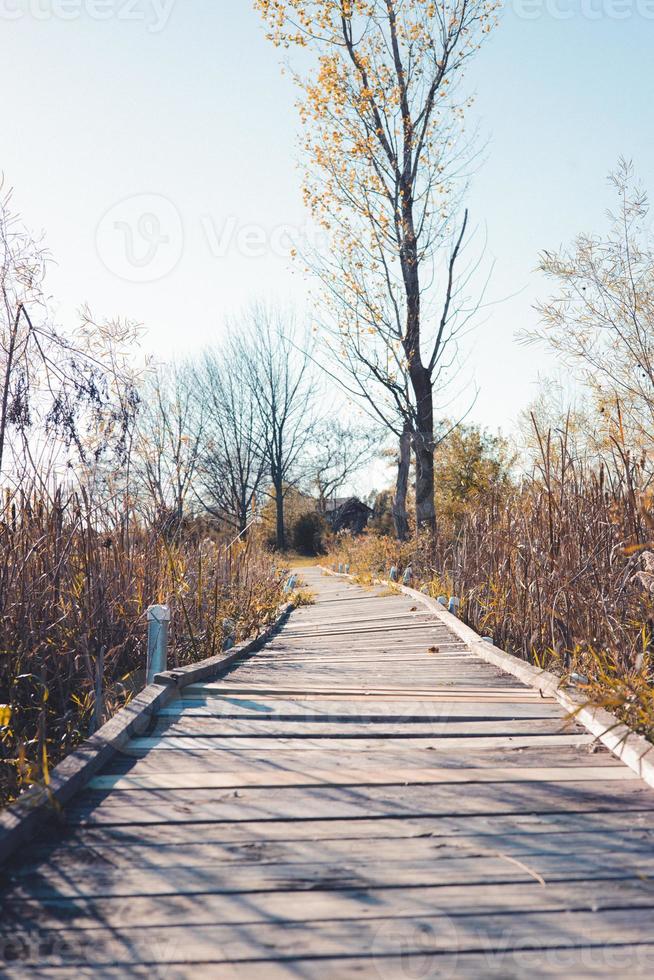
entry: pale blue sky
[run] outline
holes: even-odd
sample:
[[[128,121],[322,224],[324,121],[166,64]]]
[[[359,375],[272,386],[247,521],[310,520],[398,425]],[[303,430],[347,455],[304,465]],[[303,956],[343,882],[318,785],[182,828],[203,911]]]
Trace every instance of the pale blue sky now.
[[[224,318],[254,298],[269,295],[302,305],[306,286],[283,256],[283,225],[301,228],[305,223],[295,162],[297,126],[293,89],[247,0],[29,0],[0,0],[0,82],[4,96],[0,167],[15,190],[14,202],[32,229],[42,229],[57,264],[48,280],[63,322],[70,322],[77,307],[87,301],[97,317],[119,315],[139,320],[148,328],[147,346],[163,354],[184,353],[219,336]],[[610,197],[605,178],[621,154],[632,157],[646,187],[654,189],[654,147],[652,139],[654,0],[527,0],[509,6],[468,78],[478,97],[474,114],[489,145],[467,202],[495,267],[488,298],[498,300],[471,341],[468,366],[481,390],[473,417],[489,425],[507,427],[534,394],[534,380],[546,361],[539,352],[516,346],[514,332],[535,322],[532,303],[547,290],[534,271],[539,250],[570,241],[578,231],[601,230]],[[134,240],[134,265],[119,251],[116,226],[127,229],[142,212],[158,215],[166,241],[153,264],[147,264],[147,241]],[[159,234],[148,220],[140,229],[150,238]]]

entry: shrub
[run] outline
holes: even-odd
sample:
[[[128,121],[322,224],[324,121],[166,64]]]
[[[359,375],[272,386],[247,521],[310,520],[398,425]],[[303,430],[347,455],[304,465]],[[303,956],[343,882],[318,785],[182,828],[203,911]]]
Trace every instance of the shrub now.
[[[325,522],[321,515],[315,512],[303,514],[297,518],[292,527],[292,541],[294,549],[302,555],[314,556],[324,553],[324,538],[326,530]]]

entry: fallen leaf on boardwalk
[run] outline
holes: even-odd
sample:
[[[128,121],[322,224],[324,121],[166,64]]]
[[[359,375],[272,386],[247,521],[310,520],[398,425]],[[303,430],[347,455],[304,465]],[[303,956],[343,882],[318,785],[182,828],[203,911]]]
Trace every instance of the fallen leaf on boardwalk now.
[[[437,646],[431,646],[428,651],[430,653],[438,653],[439,651],[439,647]]]
[[[414,606],[410,608],[410,612],[417,611],[417,607],[415,606]]]

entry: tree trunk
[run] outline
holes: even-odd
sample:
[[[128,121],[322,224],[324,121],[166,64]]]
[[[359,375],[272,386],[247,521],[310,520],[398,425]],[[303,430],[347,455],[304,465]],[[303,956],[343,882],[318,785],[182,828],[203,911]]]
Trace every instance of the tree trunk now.
[[[284,505],[283,486],[275,485],[275,492],[276,516],[276,545],[278,551],[286,551],[286,539],[284,523]]]
[[[416,464],[416,520],[418,529],[426,530],[434,536],[436,529],[436,522],[434,492],[434,433],[433,392],[429,371],[420,364],[413,366],[411,373],[411,379],[416,399],[417,426],[414,435],[414,449]]]
[[[416,521],[419,529],[428,530],[431,534],[435,534],[436,528],[436,521],[434,497],[434,462],[432,449],[426,445],[424,439],[417,440],[415,448],[416,466]]]
[[[408,372],[415,399],[416,422],[413,437],[416,466],[416,522],[418,530],[428,530],[433,540],[436,529],[434,490],[434,422],[432,376],[430,368],[423,365],[421,349],[421,317],[420,260],[418,252],[413,212],[413,200],[408,186],[404,186],[402,216],[405,235],[401,251],[401,262],[407,305],[406,335],[404,339],[404,348],[407,360]]]
[[[392,515],[397,538],[401,541],[407,540],[409,535],[409,527],[406,503],[408,487],[411,452],[411,433],[409,424],[405,423],[404,429],[399,442],[398,468],[395,493],[392,503]]]
[[[238,522],[238,526],[239,534],[245,536],[245,534],[248,522],[248,513],[246,505],[241,504],[239,507]]]

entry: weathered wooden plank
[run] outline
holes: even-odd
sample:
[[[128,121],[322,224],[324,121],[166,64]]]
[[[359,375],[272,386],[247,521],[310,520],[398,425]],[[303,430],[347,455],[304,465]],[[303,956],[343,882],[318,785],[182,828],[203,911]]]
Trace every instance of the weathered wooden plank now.
[[[249,672],[240,671],[237,677],[239,681],[246,676],[258,676],[268,684],[272,680],[266,669],[272,667],[284,674],[292,673],[297,676],[299,667],[303,667],[302,682],[305,683],[304,672],[311,676],[330,680],[335,676],[348,681],[353,675],[369,679],[381,670],[385,680],[394,680],[396,675],[403,676],[403,670],[408,671],[404,686],[413,688],[414,680],[420,686],[421,674],[430,682],[432,677],[458,678],[471,683],[486,684],[490,678],[503,686],[522,688],[499,673],[489,673],[485,671],[482,663],[472,660],[462,663],[460,656],[455,652],[442,647],[442,642],[437,640],[414,649],[401,651],[389,649],[379,650],[367,647],[354,650],[356,657],[346,657],[332,649],[310,654],[303,648],[281,650],[274,656],[269,657],[257,664],[252,664]]]
[[[320,785],[339,786],[382,785],[424,785],[498,783],[505,785],[524,782],[575,782],[640,781],[635,773],[622,766],[592,767],[526,768],[515,767],[475,769],[404,768],[396,770],[388,769],[306,769],[300,772],[278,768],[263,772],[256,770],[233,772],[176,773],[143,775],[104,775],[93,778],[87,787],[91,790],[109,790],[120,792],[135,790],[176,790],[242,788],[253,786],[283,787]]]
[[[613,939],[618,946],[642,944],[651,919],[651,909],[606,909],[599,915],[592,912],[502,914],[474,918],[467,916],[451,917],[444,908],[416,917],[394,917],[390,922],[374,915],[347,920],[338,919],[304,923],[240,922],[238,930],[217,922],[192,928],[136,929],[126,924],[118,931],[98,928],[90,931],[71,931],[66,944],[61,932],[52,937],[60,942],[62,962],[89,964],[177,963],[181,964],[288,961],[304,957],[319,959],[331,956],[360,957],[363,948],[373,962],[383,957],[413,954],[416,958],[431,954],[437,964],[439,954],[487,953],[538,949],[545,961],[547,951],[598,948]],[[651,952],[639,960],[641,968],[651,964]],[[610,959],[614,968],[625,960]]]
[[[648,882],[645,869],[652,869],[654,833],[650,831],[637,833],[617,833],[607,837],[584,832],[539,834],[524,832],[515,835],[493,833],[457,835],[411,834],[407,828],[402,836],[382,835],[379,831],[371,838],[329,837],[317,849],[315,840],[269,840],[256,837],[241,841],[207,840],[180,843],[145,845],[139,841],[125,840],[85,845],[77,843],[77,836],[68,844],[31,846],[29,857],[14,872],[14,878],[19,879],[27,874],[47,874],[49,870],[68,873],[101,869],[118,875],[120,869],[194,867],[205,868],[229,864],[330,863],[375,862],[383,848],[384,862],[428,862],[438,871],[433,859],[486,855],[519,860],[528,867],[531,860],[551,855],[581,857],[584,863],[610,860],[615,861],[618,851],[625,860],[625,868],[633,869],[636,860],[643,873],[639,878],[647,887],[643,889],[654,903],[654,879]]]
[[[320,691],[295,694],[251,694],[246,691],[242,693],[221,692],[217,687],[197,696],[187,690],[184,694],[184,700],[176,703],[189,707],[196,706],[210,708],[218,708],[227,701],[233,704],[247,702],[251,705],[262,705],[262,712],[268,704],[272,707],[281,704],[302,704],[307,705],[313,702],[328,704],[336,701],[342,704],[365,704],[366,706],[391,704],[429,706],[429,710],[434,711],[440,703],[439,696],[424,692],[416,693],[413,698],[407,693],[393,694],[343,694],[336,690],[329,692]],[[544,698],[537,698],[536,703],[539,708],[558,718],[566,718],[566,713],[560,706]]]
[[[545,739],[548,745],[577,746],[591,745],[594,741],[593,736],[584,734],[552,734],[481,736],[448,736],[408,733],[402,736],[397,733],[387,733],[381,731],[378,738],[372,740],[368,735],[354,736],[345,732],[338,736],[327,734],[321,737],[316,734],[294,736],[289,734],[272,739],[263,732],[260,736],[248,735],[217,736],[213,737],[165,736],[135,738],[121,751],[126,755],[152,751],[203,751],[224,750],[232,747],[241,749],[248,748],[263,752],[275,751],[282,744],[292,744],[295,748],[307,751],[323,751],[344,748],[366,752],[378,749],[387,750],[392,742],[407,746],[429,748],[438,751],[497,749],[512,746],[516,748],[536,747]]]
[[[349,890],[277,891],[248,892],[246,904],[230,895],[207,893],[201,896],[180,894],[151,896],[135,895],[130,898],[127,921],[124,898],[61,897],[42,903],[35,899],[19,900],[7,911],[4,923],[7,928],[23,925],[38,915],[40,927],[56,930],[72,926],[88,929],[101,923],[108,928],[115,929],[128,924],[134,928],[171,925],[254,922],[311,922],[327,919],[371,916],[395,918],[427,914],[438,908],[446,908],[449,914],[461,910],[471,916],[499,913],[522,914],[526,908],[534,912],[581,911],[598,912],[604,909],[652,909],[652,891],[639,879],[627,881],[606,880],[599,894],[589,894],[590,878],[549,885],[544,889],[535,879],[519,883],[474,884],[392,888],[370,887]]]
[[[448,704],[452,702],[461,702],[474,705],[497,704],[501,705],[530,704],[539,706],[543,703],[553,705],[555,703],[538,697],[524,695],[520,692],[507,691],[500,693],[477,691],[471,692],[453,689],[437,691],[434,700],[434,704]],[[271,692],[262,689],[257,691],[252,691],[252,695],[255,699],[258,693],[265,694]],[[286,694],[301,693],[301,691],[283,690],[282,697]],[[240,688],[236,693],[248,693],[246,689]],[[559,715],[563,718],[563,711]]]
[[[286,980],[290,977],[300,977],[304,980],[395,980],[408,976],[435,977],[478,978],[555,977],[573,977],[577,980],[595,980],[599,977],[627,977],[631,978],[650,977],[654,943],[606,942],[599,945],[592,943],[576,946],[560,946],[547,949],[486,946],[485,952],[461,951],[434,954],[423,949],[404,947],[400,954],[372,956],[368,950],[351,955],[295,957],[291,959],[234,962],[230,963],[209,961],[189,967],[183,963],[166,963],[163,968],[167,980],[185,980],[191,969],[193,978],[219,977],[223,980]],[[22,965],[6,971],[7,980],[32,976],[56,977],[70,975],[68,966]],[[125,966],[102,965],[102,980],[125,980]],[[130,976],[151,978],[156,965],[132,963],[129,967]],[[74,969],[76,977],[98,977],[98,967],[79,962]]]
[[[294,616],[284,632],[285,636],[292,637],[309,628],[319,631],[325,628],[332,629],[341,626],[354,626],[358,629],[368,628],[384,622],[397,627],[408,625],[421,625],[427,627],[442,625],[437,618],[423,609],[418,611],[415,605],[412,610],[406,608],[389,613],[384,606],[384,611],[373,615],[368,609],[365,615],[355,615],[343,617],[340,613],[325,619],[323,614],[316,618],[305,616]],[[465,648],[465,644],[461,643],[461,647]]]
[[[93,867],[61,870],[55,866],[19,874],[12,882],[14,900],[130,897],[134,895],[204,895],[208,893],[240,895],[269,890],[309,891],[322,890],[365,890],[371,887],[383,888],[505,883],[516,884],[534,880],[542,887],[593,878],[598,884],[607,881],[635,881],[654,868],[653,857],[646,863],[642,854],[633,855],[624,862],[620,856],[581,854],[532,854],[526,861],[480,849],[466,857],[444,857],[438,851],[431,860],[366,860],[307,862],[221,862],[203,865],[201,869],[180,865],[169,867],[144,866],[118,869],[102,864]]]
[[[567,811],[593,813],[621,810],[625,813],[654,812],[651,795],[635,784],[625,783],[546,783],[512,784],[510,788],[497,784],[479,784],[473,792],[462,793],[458,785],[441,785],[437,790],[419,785],[397,787],[359,786],[355,788],[322,787],[286,788],[282,793],[254,787],[237,790],[208,790],[152,792],[135,790],[127,794],[87,793],[66,812],[66,819],[71,825],[218,822],[265,820],[357,819],[361,817],[412,816],[457,816],[463,820],[469,815],[487,816],[538,812]]]
[[[334,623],[332,627],[316,626],[306,624],[290,630],[277,640],[277,647],[309,647],[317,640],[319,649],[327,644],[344,645],[352,642],[363,645],[385,643],[395,646],[408,643],[419,644],[425,638],[430,639],[438,635],[453,651],[468,652],[464,642],[443,631],[443,625],[437,621],[398,618],[386,623],[378,621],[385,617],[376,617],[367,624],[351,623]]]
[[[317,819],[304,821],[270,820],[248,820],[237,822],[210,822],[170,823],[105,826],[77,826],[69,828],[59,838],[65,847],[90,846],[95,849],[116,844],[126,847],[136,844],[151,848],[186,846],[200,839],[207,843],[264,843],[268,841],[311,841],[328,843],[343,840],[392,839],[425,835],[436,838],[476,835],[482,839],[500,837],[532,839],[537,834],[552,838],[575,833],[585,833],[591,843],[599,838],[616,842],[616,852],[623,839],[654,832],[654,810],[630,810],[627,822],[619,810],[571,811],[556,810],[538,813],[530,812],[507,814],[465,814],[465,821],[455,814],[435,816],[408,813],[373,817]],[[52,839],[46,838],[48,847],[52,847]]]
[[[483,704],[487,702],[503,704],[548,704],[556,707],[561,715],[565,714],[554,700],[540,696],[538,692],[504,689],[496,691],[481,688],[474,690],[432,687],[414,690],[415,696],[420,697],[427,695],[442,703],[459,700],[474,704]],[[277,692],[281,697],[296,695],[301,697],[310,694],[326,695],[335,694],[345,698],[348,694],[355,696],[367,695],[372,697],[388,694],[404,697],[410,693],[406,688],[353,687],[329,688],[280,686]],[[187,696],[198,694],[205,696],[216,693],[222,696],[239,694],[251,697],[266,696],[273,696],[276,689],[269,686],[263,687],[255,683],[235,685],[195,685],[187,692]]]
[[[313,739],[327,737],[366,738],[371,732],[371,722],[353,717],[345,717],[336,722],[331,720],[313,719],[309,721],[259,718],[237,719],[222,718],[215,720],[184,719],[157,727],[150,737],[160,737],[168,739],[181,737],[190,738],[237,737],[256,736],[275,738]],[[453,732],[447,728],[447,724],[421,721],[376,722],[375,734],[379,740],[417,736],[445,736],[465,733],[462,725]],[[545,730],[553,734],[572,735],[561,728],[553,727]],[[483,734],[472,730],[467,737]]]
[[[511,765],[572,767],[577,766],[607,766],[620,767],[620,762],[604,750],[590,753],[586,748],[556,746],[514,750],[507,748],[477,752],[448,752],[411,748],[397,748],[393,745],[372,753],[338,751],[338,764],[346,768],[390,768],[399,764],[408,767],[427,767],[434,766],[460,768],[470,767],[487,768]],[[304,751],[278,747],[274,752],[264,755],[254,750],[232,749],[211,753],[158,752],[154,750],[145,755],[133,756],[115,755],[104,771],[108,775],[154,773],[194,772],[236,772],[242,769],[304,771],[308,765],[314,769],[331,769],[334,765],[333,753],[315,752],[308,757]]]
[[[560,715],[541,718],[530,717],[500,720],[488,720],[473,718],[461,720],[460,711],[452,717],[448,707],[446,719],[438,701],[378,701],[369,699],[353,701],[334,699],[326,701],[294,701],[283,699],[252,699],[213,698],[204,703],[189,701],[174,704],[158,713],[155,731],[160,732],[170,724],[192,722],[206,725],[208,730],[220,719],[260,719],[264,721],[338,722],[350,719],[370,725],[394,723],[430,723],[435,735],[441,730],[474,734],[523,734],[538,731],[565,733],[579,728]]]
[[[395,657],[401,656],[403,664],[405,657],[417,656],[423,664],[437,664],[442,661],[467,667],[483,667],[484,663],[483,659],[456,643],[445,633],[432,634],[427,638],[390,638],[386,641],[379,639],[362,641],[355,638],[341,640],[333,638],[322,641],[318,638],[305,642],[292,642],[282,634],[276,641],[266,646],[262,660],[273,661],[286,655],[312,657],[318,661],[322,656],[344,658],[347,662],[354,663],[361,656],[365,654]],[[496,671],[501,676],[499,668],[486,664],[487,669]],[[432,645],[438,646],[438,651],[429,651]],[[437,654],[428,660],[426,654]]]

